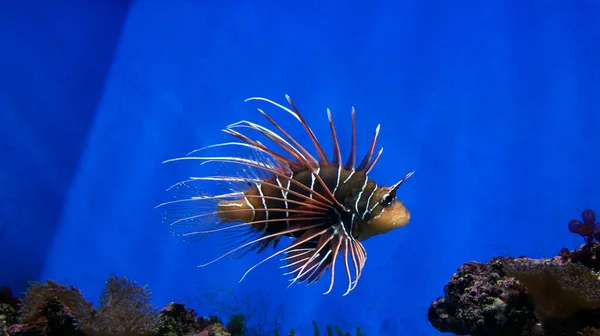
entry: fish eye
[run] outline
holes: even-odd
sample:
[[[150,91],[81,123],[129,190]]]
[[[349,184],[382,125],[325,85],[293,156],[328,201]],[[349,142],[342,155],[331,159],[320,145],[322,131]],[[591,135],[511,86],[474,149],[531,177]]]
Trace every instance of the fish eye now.
[[[395,196],[388,193],[387,193],[382,196],[380,203],[382,206],[386,207],[392,204],[392,203],[395,199]]]

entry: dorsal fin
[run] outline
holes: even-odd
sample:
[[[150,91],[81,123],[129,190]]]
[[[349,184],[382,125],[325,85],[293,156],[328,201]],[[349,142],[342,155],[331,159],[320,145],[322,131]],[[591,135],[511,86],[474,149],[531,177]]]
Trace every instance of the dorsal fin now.
[[[297,142],[286,132],[282,132],[287,139],[293,142],[296,147],[297,151],[302,152],[302,153],[306,160],[306,166],[314,170],[318,169],[320,163],[311,155],[309,151]],[[261,97],[253,97],[245,99],[245,103],[252,100],[258,100],[267,102],[285,111],[293,116],[302,123],[302,121],[297,114],[297,113],[282,105],[269,99]],[[282,131],[283,128],[263,111],[260,109],[258,109],[260,113],[268,119],[278,130]]]
[[[314,158],[308,150],[307,150],[301,145],[272,118],[265,112],[261,109],[257,109],[266,119],[270,121],[273,126],[277,128],[294,146],[289,146],[296,151],[304,160],[305,164],[310,165],[308,164],[313,163],[315,167],[318,166],[318,162]]]
[[[319,157],[319,162],[303,147],[286,132],[271,118],[263,111],[259,110],[278,130],[296,146],[296,148],[272,131],[259,125],[246,122],[249,127],[260,132],[264,135],[275,141],[278,145],[296,158],[302,160],[299,162],[294,162],[288,159],[283,163],[293,162],[295,167],[299,168],[303,167],[311,171],[315,179],[315,183],[318,183],[323,189],[323,195],[340,209],[347,210],[332,193],[327,186],[319,174],[322,165],[327,165],[331,164],[316,137],[294,104],[290,97],[286,94],[285,96],[293,109],[290,109],[269,99],[261,97],[256,97],[248,98],[244,101],[257,100],[265,101],[284,110],[296,118],[301,123],[311,139],[317,150]],[[250,139],[246,137],[244,141],[254,144],[259,142]],[[241,135],[237,135],[239,139]]]
[[[350,153],[346,162],[344,166],[345,169],[349,170],[354,169],[356,162],[356,129],[355,110],[353,106],[352,109],[351,115],[352,119],[352,131],[351,144]]]
[[[286,94],[285,96],[289,104],[290,104],[298,119],[302,124],[306,131],[309,135],[317,151],[319,158],[319,163],[324,164],[329,164],[330,162],[325,153],[323,149],[312,130],[305,121],[298,109],[296,107],[291,98]]]
[[[356,170],[359,171],[365,171],[371,161],[372,157],[374,153],[376,144],[378,137],[380,129],[380,124],[378,124],[377,128],[376,126],[375,134],[372,140],[369,150],[366,154]]]
[[[341,152],[337,135],[335,129],[333,120],[331,114],[331,112],[328,108],[327,111],[331,132],[334,149],[334,153],[332,163],[337,166],[337,165],[341,164]]]
[[[317,162],[311,155],[311,159],[314,160],[317,165],[322,164],[326,164],[330,163],[320,144],[311,128],[308,125],[302,115],[296,107],[290,97],[286,94],[285,96],[292,108],[292,110],[284,106],[269,99],[261,97],[254,97],[248,98],[244,101],[259,100],[265,101],[274,105],[282,109],[290,114],[296,118],[300,122],[307,133],[311,139],[317,151],[319,159]],[[292,138],[287,134],[288,139]],[[307,150],[303,148],[303,151],[308,152]],[[303,146],[297,145],[301,148]]]
[[[371,162],[365,169],[365,174],[367,174],[372,170],[379,159],[381,155],[383,152],[383,146],[379,151],[375,157]]]

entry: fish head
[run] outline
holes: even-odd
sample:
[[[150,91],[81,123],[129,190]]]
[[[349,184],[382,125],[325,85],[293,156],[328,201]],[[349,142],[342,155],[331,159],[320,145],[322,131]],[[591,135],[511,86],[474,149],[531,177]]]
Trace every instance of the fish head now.
[[[405,205],[403,201],[397,198],[397,191],[399,186],[413,174],[409,172],[402,180],[390,187],[379,187],[374,196],[378,203],[374,208],[368,219],[364,222],[359,239],[364,240],[373,236],[386,233],[397,228],[403,227],[409,223],[410,219],[410,212]]]

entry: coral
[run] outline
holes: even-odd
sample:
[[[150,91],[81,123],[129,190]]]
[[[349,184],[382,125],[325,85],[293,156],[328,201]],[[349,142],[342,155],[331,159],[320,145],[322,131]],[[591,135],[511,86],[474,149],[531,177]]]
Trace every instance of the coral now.
[[[206,318],[201,317],[197,318],[194,310],[187,308],[181,303],[170,303],[160,311],[159,325],[157,334],[163,336],[183,336],[202,335],[206,336],[213,335],[226,335],[239,336],[246,335],[246,328],[243,315],[233,315],[225,328],[219,317],[213,316]]]
[[[505,262],[504,269],[507,275],[513,277],[525,285],[535,304],[535,312],[540,320],[565,319],[582,310],[600,308],[600,281],[596,272],[578,263],[566,263],[556,259],[546,259],[538,260],[526,258],[519,258]]]
[[[7,304],[11,306],[16,309],[20,303],[20,301],[7,286],[0,286],[0,303]]]
[[[580,336],[600,336],[600,329],[596,328],[586,327],[579,331]]]
[[[123,277],[119,278],[112,276],[107,280],[103,291],[100,297],[100,304],[89,324],[84,327],[89,334],[100,332],[104,335],[109,334],[119,334],[152,335],[158,326],[158,314],[154,309],[150,301],[150,292],[144,287],[138,286],[135,282]]]
[[[37,305],[36,311],[29,311],[27,317],[28,324],[16,324],[8,328],[9,335],[16,336],[40,336],[53,335],[76,336],[83,336],[85,335],[78,326],[77,320],[74,313],[56,297],[51,297],[46,301]]]
[[[5,320],[4,317],[0,316],[0,336],[9,336],[7,328],[7,325]]]
[[[434,327],[443,332],[451,332],[461,335],[510,335],[563,336],[600,335],[600,241],[600,222],[596,222],[595,213],[589,209],[582,212],[582,220],[573,220],[569,222],[569,231],[585,237],[585,244],[572,251],[564,247],[554,258],[533,259],[524,257],[514,258],[495,258],[486,264],[471,262],[463,264],[451,278],[444,290],[444,297],[436,299],[429,308],[429,320]]]
[[[49,280],[44,283],[32,282],[21,301],[13,296],[9,289],[0,287],[0,336],[35,336],[58,335],[62,336],[129,335],[174,336],[247,336],[252,334],[247,327],[246,316],[241,314],[232,314],[226,326],[218,316],[197,317],[196,312],[181,303],[170,303],[158,312],[153,307],[150,301],[150,291],[126,278],[110,277],[106,282],[97,307],[88,302],[77,288],[60,284]],[[350,333],[343,333],[339,326],[327,327],[327,335],[336,336],[350,336]],[[258,335],[279,335],[276,331]],[[357,336],[361,336],[361,330],[357,329]],[[293,328],[288,335],[295,335]],[[315,323],[315,335],[319,335]]]
[[[230,320],[227,324],[227,329],[231,334],[233,336],[241,336],[246,335],[247,332],[247,328],[245,324],[245,316],[242,314],[236,314],[231,316]]]
[[[443,332],[450,332],[460,335],[570,335],[577,336],[582,335],[585,328],[600,328],[600,281],[596,272],[580,263],[572,261],[562,253],[558,257],[544,259],[514,258],[496,258],[485,264],[469,262],[461,266],[445,287],[445,296],[434,301],[429,308],[428,319],[434,327]],[[569,252],[569,256],[581,258],[586,255],[593,256],[589,251],[595,251],[598,247],[585,245],[579,250]]]
[[[572,219],[568,224],[568,228],[572,233],[580,235],[585,238],[587,243],[591,243],[595,240],[600,242],[600,222],[596,222],[596,216],[594,211],[590,209],[587,209],[583,211],[581,216],[582,220]]]
[[[13,325],[8,328],[10,335],[37,335],[38,331],[43,330],[43,335],[48,331],[60,330],[64,335],[71,334],[75,335],[83,332],[87,335],[93,335],[98,334],[107,335],[128,333],[139,335],[151,335],[155,332],[158,320],[158,315],[152,308],[147,290],[124,278],[110,277],[107,282],[101,297],[98,309],[94,309],[93,305],[87,301],[77,288],[60,284],[50,280],[43,283],[31,282],[20,305],[18,323]]]
[[[216,324],[211,324],[207,329],[207,336],[231,336],[231,335],[223,325],[219,323],[214,323]]]
[[[533,312],[533,304],[518,282],[511,278],[506,277],[502,267],[504,258],[496,258],[485,264],[474,262],[469,262],[462,265],[452,277],[444,289],[444,296],[433,302],[428,311],[428,319],[434,327],[443,332],[451,332],[461,335],[526,335],[536,322]]]
[[[16,323],[17,321],[17,311],[15,308],[8,304],[4,303],[0,303],[0,318],[2,321],[0,325],[11,325]]]
[[[12,325],[17,323],[17,311],[20,300],[14,296],[13,292],[6,286],[0,286],[0,336],[4,336],[8,335],[8,326]]]
[[[48,303],[53,300],[57,301],[68,310],[79,323],[86,323],[89,319],[93,311],[92,304],[87,301],[77,288],[70,286],[66,286],[49,280],[44,283],[32,282],[27,290],[23,299],[20,305],[19,318],[19,323],[24,324],[35,323],[42,312],[46,311]]]
[[[179,336],[189,334],[198,333],[201,329],[201,325],[196,317],[195,311],[189,308],[185,307],[183,303],[170,303],[160,311],[158,334],[166,336]]]
[[[600,272],[600,243],[588,243],[581,246],[577,249],[572,251],[566,248],[561,249],[557,257],[554,257],[564,262],[569,262],[578,263],[588,268],[597,272]]]

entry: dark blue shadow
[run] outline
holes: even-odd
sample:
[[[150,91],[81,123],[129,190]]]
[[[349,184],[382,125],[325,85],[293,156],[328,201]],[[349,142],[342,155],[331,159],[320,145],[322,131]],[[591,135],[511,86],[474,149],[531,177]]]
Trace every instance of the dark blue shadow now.
[[[113,58],[131,1],[63,1],[59,3],[44,1],[2,1],[0,6],[0,152],[2,157],[0,167],[0,284],[6,284],[18,291],[22,290],[27,280],[37,279],[45,260],[47,248],[52,239],[60,218],[64,201],[76,172],[79,158],[86,148],[86,140]]]

